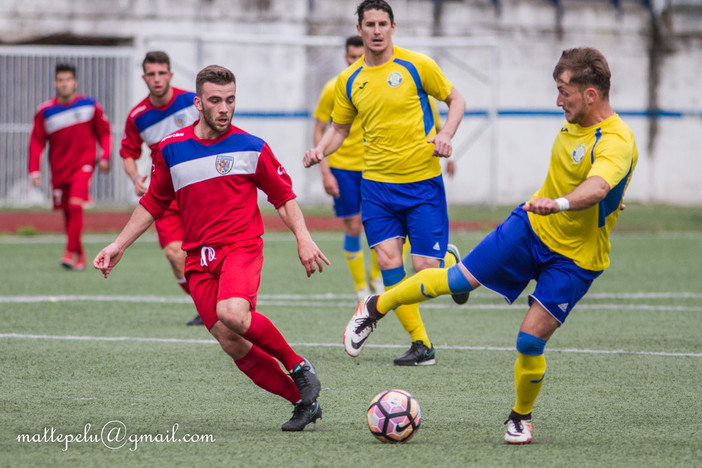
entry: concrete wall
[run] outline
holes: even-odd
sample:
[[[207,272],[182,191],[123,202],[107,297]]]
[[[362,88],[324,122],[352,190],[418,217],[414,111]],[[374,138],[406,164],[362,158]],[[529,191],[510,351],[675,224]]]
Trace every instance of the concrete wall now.
[[[702,170],[702,159],[696,155],[697,140],[702,133],[702,1],[656,0],[654,14],[640,2],[623,0],[620,10],[608,1],[561,0],[561,9],[544,0],[502,0],[500,12],[490,0],[446,1],[439,8],[430,0],[392,1],[397,23],[396,44],[432,54],[468,101],[469,109],[479,114],[466,117],[454,141],[457,153],[458,176],[446,182],[450,203],[516,203],[530,196],[543,183],[551,144],[564,119],[555,104],[556,90],[550,73],[563,48],[587,45],[601,49],[608,59],[613,73],[611,101],[635,132],[641,158],[627,197],[637,201],[702,205],[702,191],[698,180]],[[303,152],[311,145],[311,114],[321,85],[343,67],[341,41],[355,31],[355,0],[4,0],[0,5],[0,41],[9,42],[27,41],[56,34],[117,39],[134,49],[133,104],[145,94],[139,63],[146,50],[163,49],[173,56],[176,86],[192,88],[196,71],[210,63],[220,63],[236,71],[238,83],[237,125],[266,139],[291,174],[302,203],[325,202],[317,170],[304,170],[300,163]],[[495,47],[422,45],[418,40],[434,35],[462,38],[463,42],[493,40]],[[498,121],[485,129],[485,114],[493,104],[499,111]],[[317,36],[327,46],[318,46]]]

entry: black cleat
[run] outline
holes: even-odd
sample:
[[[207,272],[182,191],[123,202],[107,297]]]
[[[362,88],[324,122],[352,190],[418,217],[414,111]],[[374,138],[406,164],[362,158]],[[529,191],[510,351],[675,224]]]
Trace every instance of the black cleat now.
[[[290,373],[290,376],[297,387],[303,404],[308,405],[312,404],[317,398],[321,389],[321,385],[316,373],[314,366],[305,358],[302,362],[296,365]]]
[[[459,293],[451,295],[454,302],[459,305],[465,304],[469,298],[469,291],[464,293]],[[453,244],[448,244],[447,248],[447,252],[454,256],[456,260],[457,264],[461,262],[462,258],[461,259],[460,253],[457,247]]]
[[[316,423],[316,420],[322,418],[322,410],[317,401],[313,401],[311,404],[307,405],[303,403],[299,403],[294,406],[293,414],[290,420],[285,423],[281,426],[282,431],[301,431],[310,423]]]
[[[425,345],[422,340],[417,340],[419,341],[413,342],[409,350],[394,360],[394,365],[405,366],[428,365],[433,365],[436,363],[435,358],[435,351],[433,346],[430,348]]]
[[[204,325],[204,323],[199,315],[196,315],[195,317],[186,323],[186,325],[190,326],[197,325]]]

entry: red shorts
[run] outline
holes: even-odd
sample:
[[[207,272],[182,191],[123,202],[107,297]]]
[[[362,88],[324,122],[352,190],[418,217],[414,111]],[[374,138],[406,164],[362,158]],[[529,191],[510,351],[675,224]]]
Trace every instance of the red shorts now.
[[[162,216],[155,220],[155,226],[161,248],[173,242],[182,242],[183,238],[183,232],[181,219],[177,204],[178,203],[174,200],[168,208],[164,212]]]
[[[90,185],[94,168],[86,163],[81,169],[74,173],[69,181],[61,184],[52,184],[52,193],[53,209],[57,210],[67,208],[69,199],[73,198],[77,198],[87,202],[89,198]]]
[[[199,314],[208,330],[213,326],[218,319],[216,309],[217,302],[234,297],[242,298],[248,301],[255,310],[257,294],[260,284],[261,272],[263,261],[263,241],[261,237],[224,247],[203,247],[200,251],[188,252],[185,265],[185,274],[189,285],[192,298]]]

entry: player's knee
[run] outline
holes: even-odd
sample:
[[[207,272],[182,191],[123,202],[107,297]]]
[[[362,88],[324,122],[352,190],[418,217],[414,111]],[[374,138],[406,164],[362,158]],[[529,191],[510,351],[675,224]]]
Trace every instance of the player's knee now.
[[[243,335],[249,328],[251,320],[250,308],[245,300],[235,300],[239,298],[233,298],[233,299],[222,301],[217,304],[217,318],[231,330],[240,335]]]
[[[361,220],[360,216],[356,216],[358,217],[344,218],[344,224],[345,234],[350,236],[357,237],[361,235],[363,226]]]
[[[516,348],[519,353],[526,355],[537,356],[543,354],[547,341],[525,332],[519,331],[516,343]]]

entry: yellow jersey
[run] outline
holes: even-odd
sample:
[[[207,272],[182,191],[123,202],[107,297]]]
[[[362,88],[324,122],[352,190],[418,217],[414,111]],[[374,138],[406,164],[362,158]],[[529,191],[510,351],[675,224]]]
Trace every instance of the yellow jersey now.
[[[363,142],[363,131],[359,120],[354,120],[351,126],[350,133],[338,150],[328,156],[328,162],[330,167],[347,170],[360,171],[363,169],[363,159],[364,155]],[[332,119],[332,111],[334,104],[334,92],[337,76],[328,81],[323,88],[315,111],[313,115],[318,120],[329,123]]]
[[[544,216],[528,213],[533,230],[550,249],[573,260],[581,268],[594,271],[600,271],[608,268],[610,247],[609,235],[618,217],[625,190],[630,180],[638,158],[633,132],[615,113],[598,124],[588,127],[566,122],[554,142],[548,173],[543,185],[532,198],[545,197],[554,199],[569,193],[589,177],[600,176],[609,184],[610,190],[604,200],[586,210],[566,211]]]
[[[372,67],[364,65],[364,56],[341,73],[336,81],[334,105],[332,115],[333,121],[342,124],[352,123],[356,118],[363,128],[365,157],[363,171],[363,178],[380,182],[407,183],[430,179],[441,174],[439,158],[432,156],[434,146],[426,141],[436,134],[436,123],[429,96],[444,102],[454,86],[444,75],[436,63],[428,56],[395,46],[392,58],[385,64]]]

